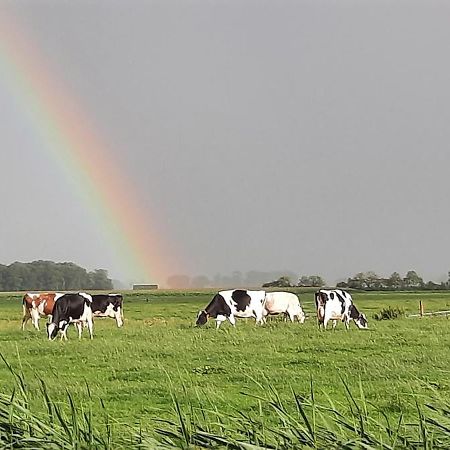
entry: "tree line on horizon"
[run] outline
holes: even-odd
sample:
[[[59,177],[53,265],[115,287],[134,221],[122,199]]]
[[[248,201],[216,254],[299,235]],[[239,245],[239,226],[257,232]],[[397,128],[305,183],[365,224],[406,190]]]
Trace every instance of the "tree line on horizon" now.
[[[272,271],[268,272],[260,271],[251,271],[244,273],[239,271],[235,271],[228,275],[217,274],[211,278],[205,275],[200,275],[191,277],[183,274],[170,276],[167,280],[167,285],[171,288],[175,289],[190,288],[224,287],[241,287],[260,286],[269,280],[276,279],[283,276],[287,276],[291,279],[297,277],[295,273],[288,271]]]
[[[89,272],[85,269],[71,262],[55,263],[57,262],[39,260],[28,263],[16,262],[9,265],[0,265],[0,291],[60,291],[83,290],[108,290],[113,289],[113,285],[112,281],[108,276],[107,270],[99,269]]]
[[[0,265],[0,291],[27,291],[31,290],[42,291],[99,290],[110,290],[114,288],[113,282],[108,276],[107,269],[98,269],[90,272],[83,268],[71,262],[55,263],[57,262],[40,260],[28,263],[16,262],[9,265]],[[202,275],[193,277],[182,275],[174,275],[167,280],[170,288],[245,287],[316,287],[321,288],[327,284],[323,277],[319,275],[297,275],[293,272],[287,271],[275,271],[271,272],[255,271],[250,271],[246,273],[236,271],[229,275],[217,274],[211,278]],[[336,287],[346,289],[371,290],[450,290],[450,271],[447,281],[438,283],[431,281],[425,281],[415,270],[409,270],[403,278],[397,271],[393,273],[388,277],[382,277],[371,271],[358,273],[344,281],[337,283]]]
[[[344,289],[371,290],[446,290],[450,289],[450,271],[448,274],[448,280],[445,282],[437,283],[433,281],[429,281],[425,282],[421,276],[414,270],[409,270],[403,278],[397,271],[393,273],[388,277],[380,277],[374,271],[360,272],[344,281],[337,283],[336,287]],[[261,287],[322,287],[326,285],[324,279],[318,275],[301,276],[296,284],[291,282],[290,276],[282,276],[275,280],[270,282],[264,283]]]
[[[184,275],[175,275],[168,278],[167,283],[169,287],[174,289],[219,287],[224,288],[255,287],[260,286],[265,288],[270,287],[323,287],[328,284],[321,275],[298,275],[290,271],[276,271],[272,272],[252,271],[245,273],[236,271],[229,275],[216,274],[212,279],[203,275],[191,277]],[[345,281],[337,282],[336,287],[344,289],[371,290],[450,290],[450,271],[447,281],[438,283],[431,281],[425,281],[415,270],[410,270],[403,277],[397,272],[392,273],[388,278],[377,275],[374,271],[359,272]]]
[[[409,270],[403,278],[398,272],[394,272],[387,278],[378,276],[375,272],[371,271],[365,272],[360,272],[344,281],[337,284],[337,287],[367,290],[446,290],[450,289],[450,273],[449,271],[447,281],[437,283],[433,281],[426,281],[414,270]]]

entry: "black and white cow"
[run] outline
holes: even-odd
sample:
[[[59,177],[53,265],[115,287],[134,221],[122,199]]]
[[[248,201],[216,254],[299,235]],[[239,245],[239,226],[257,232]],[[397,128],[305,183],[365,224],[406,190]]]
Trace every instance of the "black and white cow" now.
[[[47,332],[49,340],[55,339],[59,331],[61,332],[61,341],[63,338],[67,341],[67,329],[72,322],[77,327],[79,338],[81,338],[82,330],[85,324],[88,328],[91,340],[93,337],[93,326],[92,299],[91,295],[84,293],[67,293],[58,298],[53,309],[51,322],[47,326]]]
[[[92,310],[94,317],[110,317],[115,319],[118,327],[121,327],[123,324],[123,298],[121,294],[96,294],[92,296]]]
[[[369,328],[366,316],[358,311],[353,302],[351,295],[347,292],[339,289],[334,290],[320,290],[315,293],[315,302],[319,328],[322,326],[325,330],[329,321],[333,320],[333,329],[335,328],[338,320],[343,322],[348,330],[349,327],[349,323],[352,319],[358,328],[363,329]]]
[[[257,323],[263,323],[263,312],[265,296],[265,291],[256,291],[236,289],[232,290],[219,291],[213,298],[206,308],[198,313],[196,325],[204,325],[210,317],[216,320],[217,329],[223,321],[228,320],[234,327],[236,322],[235,318],[255,318]]]

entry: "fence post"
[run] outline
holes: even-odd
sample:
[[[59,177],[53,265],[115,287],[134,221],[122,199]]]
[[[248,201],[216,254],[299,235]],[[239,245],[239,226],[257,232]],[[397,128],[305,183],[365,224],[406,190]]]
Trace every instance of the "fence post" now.
[[[422,300],[420,300],[419,305],[419,309],[420,317],[423,317],[424,313],[424,306]]]

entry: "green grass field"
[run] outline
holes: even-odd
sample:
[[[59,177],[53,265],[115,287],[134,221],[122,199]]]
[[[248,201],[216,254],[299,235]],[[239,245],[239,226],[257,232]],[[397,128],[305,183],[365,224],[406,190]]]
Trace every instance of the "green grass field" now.
[[[208,303],[213,292],[152,291],[140,293],[124,292],[125,327],[117,329],[112,319],[99,319],[95,321],[94,340],[90,341],[86,332],[79,342],[74,328],[69,329],[69,342],[46,340],[45,320],[40,320],[41,332],[33,330],[30,321],[24,333],[20,328],[22,312],[21,296],[17,294],[0,295],[0,352],[16,373],[24,375],[29,405],[35,415],[45,417],[48,409],[43,398],[40,379],[44,380],[50,399],[64,409],[68,403],[67,391],[78,407],[92,411],[92,424],[100,426],[108,416],[114,435],[123,438],[138,430],[155,436],[155,429],[176,428],[155,419],[178,420],[185,417],[192,433],[195,427],[225,435],[233,433],[242,440],[242,421],[258,423],[252,433],[263,433],[260,427],[267,427],[269,435],[279,424],[280,416],[273,404],[274,398],[288,409],[296,409],[294,392],[311,404],[311,385],[314,393],[313,402],[349,414],[356,404],[366,416],[377,419],[368,427],[379,428],[378,418],[396,423],[401,419],[405,426],[418,421],[418,409],[430,403],[437,406],[450,405],[450,321],[445,317],[405,318],[376,322],[371,316],[386,306],[405,308],[406,313],[417,313],[419,300],[423,300],[427,311],[450,310],[450,293],[353,293],[354,302],[369,318],[369,330],[358,330],[352,323],[349,332],[340,323],[335,331],[319,332],[315,321],[312,292],[300,292],[300,299],[308,317],[304,325],[287,323],[274,317],[264,327],[256,326],[252,320],[238,320],[235,330],[227,322],[217,331],[213,322],[202,328],[194,327],[196,313]],[[18,383],[6,364],[0,361],[1,394],[11,395]],[[260,443],[261,439],[247,434],[244,440]],[[272,443],[279,440],[272,436]]]

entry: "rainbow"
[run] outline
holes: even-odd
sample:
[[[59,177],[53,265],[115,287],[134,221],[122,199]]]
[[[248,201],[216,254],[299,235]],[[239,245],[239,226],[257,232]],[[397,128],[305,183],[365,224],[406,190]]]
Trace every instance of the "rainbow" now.
[[[76,97],[70,93],[61,80],[56,77],[44,55],[11,14],[5,16],[3,11],[0,20],[0,81],[13,97],[39,140],[37,149],[61,170],[71,176],[71,186],[95,219],[101,233],[106,236],[117,258],[116,264],[130,280],[164,284],[167,276],[175,270],[168,246],[154,231],[147,215],[142,212],[132,181],[126,179],[112,153],[99,134],[91,128],[87,112],[82,109]]]

